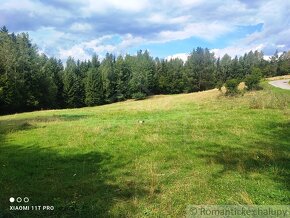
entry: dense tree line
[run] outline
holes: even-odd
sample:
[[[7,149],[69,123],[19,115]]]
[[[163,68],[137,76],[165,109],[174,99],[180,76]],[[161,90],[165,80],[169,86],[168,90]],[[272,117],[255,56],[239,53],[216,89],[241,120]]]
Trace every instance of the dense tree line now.
[[[231,79],[243,80],[250,74],[258,71],[264,76],[276,76],[290,73],[290,51],[284,53],[279,56],[277,51],[268,61],[264,60],[262,51],[251,51],[243,56],[233,58],[226,54],[221,58],[215,58],[214,54],[208,48],[194,48],[185,62],[178,58],[169,60],[154,58],[146,51],[138,51],[137,55],[115,56],[109,53],[101,61],[96,54],[89,60],[84,61],[74,60],[71,56],[67,59],[65,67],[61,61],[53,57],[49,58],[44,54],[39,54],[36,46],[31,43],[28,34],[23,33],[19,34],[9,33],[5,26],[0,29],[0,113],[10,113],[43,109],[62,108],[70,108],[99,105],[125,100],[130,98],[141,99],[154,94],[172,94],[199,91],[210,89]]]

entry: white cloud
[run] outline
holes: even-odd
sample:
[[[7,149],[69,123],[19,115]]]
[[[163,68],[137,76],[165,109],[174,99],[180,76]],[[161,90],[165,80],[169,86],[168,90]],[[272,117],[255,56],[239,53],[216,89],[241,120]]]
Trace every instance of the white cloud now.
[[[141,20],[143,21],[155,24],[183,24],[187,22],[190,18],[190,16],[188,15],[181,16],[171,17],[161,14],[157,13],[152,13],[154,14],[149,14],[151,15],[147,18]]]
[[[63,32],[58,31],[53,27],[42,27],[35,31],[29,31],[28,33],[32,36],[34,40],[37,39],[37,41],[41,43],[48,42],[53,42],[57,40],[62,37],[64,37],[65,33]]]
[[[72,31],[79,32],[86,32],[93,29],[92,25],[87,23],[73,23],[70,28]]]
[[[96,53],[105,52],[113,52],[114,50],[113,46],[109,45],[105,45],[103,44],[104,40],[112,38],[112,36],[110,35],[107,35],[100,37],[93,40],[83,42],[76,44],[72,47],[68,49],[60,48],[58,54],[61,59],[64,60],[70,56],[76,58],[74,59],[86,60],[91,58],[91,53],[90,55],[89,50],[91,50]]]
[[[71,40],[72,36],[70,34],[62,32],[55,30],[55,28],[51,27],[42,27],[35,31],[28,31],[28,32],[33,43],[37,44],[41,53],[44,53],[50,56],[55,54],[48,53],[50,52],[46,51],[51,48],[56,48],[60,46],[60,41],[63,40]]]
[[[0,9],[15,10],[25,10],[30,11],[36,8],[37,6],[38,5],[29,0],[22,0],[20,4],[19,1],[15,0],[2,0],[1,4],[0,5]]]
[[[165,59],[167,60],[174,59],[178,58],[184,61],[184,62],[188,60],[187,59],[189,55],[188,53],[176,53],[178,54],[171,55],[166,57]]]
[[[165,42],[175,40],[179,40],[186,39],[192,37],[197,37],[208,40],[212,40],[218,37],[231,31],[232,31],[232,28],[230,28],[224,24],[216,22],[211,22],[213,23],[191,23],[184,26],[181,30],[171,31],[163,31],[159,33],[158,32],[157,41]]]
[[[232,56],[237,55],[242,55],[246,52],[248,52],[251,50],[263,50],[265,54],[265,59],[269,58],[275,51],[277,48],[281,53],[281,51],[290,49],[290,26],[289,19],[290,3],[282,0],[270,1],[264,2],[258,7],[249,9],[241,6],[241,9],[236,9],[237,14],[242,13],[242,14],[236,17],[242,17],[242,18],[246,24],[262,23],[263,25],[262,30],[249,34],[243,38],[230,43],[229,45],[221,49],[213,49],[217,57],[218,56],[222,56],[226,53]],[[233,20],[229,20],[228,23],[231,24],[231,23],[236,24],[237,20],[234,18]],[[253,15],[253,11],[255,12]]]
[[[90,59],[92,53],[96,53],[102,55],[103,55],[108,52],[110,53],[119,54],[125,54],[128,47],[130,47],[141,43],[144,42],[144,39],[140,37],[134,37],[130,34],[126,34],[120,38],[120,42],[118,43],[113,43],[114,36],[115,37],[120,37],[117,35],[106,35],[92,40],[86,41],[83,42],[75,45],[71,48],[67,49],[59,49],[59,54],[60,58],[64,60],[65,59],[70,56],[74,57],[81,60]]]
[[[270,55],[264,55],[263,59],[268,61],[272,58],[271,57]]]
[[[85,60],[91,59],[91,57],[84,49],[84,48],[78,45],[76,45],[71,48],[66,50],[67,49],[59,49],[59,58],[63,60],[67,59],[70,56],[76,59]]]
[[[108,12],[109,11],[117,10],[127,12],[132,12],[136,13],[141,11],[150,6],[149,1],[145,0],[137,0],[139,1],[133,0],[128,0],[124,1],[116,0],[97,0],[99,1],[91,0],[87,0],[81,9],[83,16],[87,17],[87,16],[95,13],[104,14]]]
[[[280,44],[282,45],[277,45],[277,48],[283,48],[287,45],[284,44]]]
[[[214,52],[216,58],[217,57],[221,57],[225,55],[226,54],[230,55],[233,59],[237,54],[237,56],[241,56],[248,52],[252,50],[253,51],[257,50],[260,51],[264,48],[264,45],[262,44],[258,45],[248,46],[246,47],[242,45],[242,46],[235,45],[237,46],[230,46],[220,49],[211,49],[211,52]]]
[[[21,0],[21,2],[18,0],[1,0],[0,9],[1,10],[13,11],[24,12],[28,12],[28,16],[33,17],[37,15],[39,15],[43,17],[48,17],[52,20],[64,21],[62,20],[64,19],[68,19],[72,15],[69,11],[47,5],[44,4],[39,1],[25,0]],[[12,19],[14,18],[9,18]]]
[[[143,43],[147,41],[144,38],[140,37],[135,37],[131,34],[126,34],[122,39],[121,44],[120,42],[119,47],[121,52],[125,52],[126,49],[133,46],[142,44]]]
[[[181,5],[186,6],[197,6],[203,3],[205,3],[205,1],[203,0],[181,0],[179,1],[178,1]]]
[[[203,0],[161,0],[157,2],[152,0],[129,0],[125,1],[115,0],[90,0],[86,1],[78,0],[41,1],[25,0],[21,1],[15,0],[1,0],[0,8],[1,12],[15,12],[9,17],[0,12],[0,23],[11,23],[17,26],[12,20],[16,20],[23,25],[20,17],[11,17],[19,14],[24,20],[32,23],[29,32],[33,41],[37,43],[42,51],[58,49],[62,58],[71,55],[81,59],[87,58],[90,52],[104,52],[125,53],[129,48],[141,46],[145,44],[154,44],[187,39],[191,37],[197,37],[205,41],[213,42],[222,37],[230,37],[224,48],[212,50],[219,56],[228,53],[232,56],[241,55],[250,50],[263,49],[268,55],[276,49],[285,50],[290,50],[290,25],[289,21],[290,1],[280,0],[256,1],[218,0],[209,1]],[[229,36],[228,33],[234,33],[238,35],[239,26],[256,25],[263,24],[262,29],[254,33],[250,31],[246,37],[244,32],[239,36]],[[37,19],[44,23],[35,24]],[[58,7],[65,4],[69,7]],[[121,39],[114,41],[114,37]]]

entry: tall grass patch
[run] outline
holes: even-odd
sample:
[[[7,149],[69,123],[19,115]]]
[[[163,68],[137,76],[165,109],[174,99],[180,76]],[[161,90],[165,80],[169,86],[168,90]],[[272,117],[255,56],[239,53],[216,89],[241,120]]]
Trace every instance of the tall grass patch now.
[[[279,94],[269,90],[266,92],[261,92],[255,95],[251,96],[251,97],[249,100],[249,107],[252,109],[278,109],[283,110],[287,108],[290,102],[290,98],[289,95],[283,94]]]

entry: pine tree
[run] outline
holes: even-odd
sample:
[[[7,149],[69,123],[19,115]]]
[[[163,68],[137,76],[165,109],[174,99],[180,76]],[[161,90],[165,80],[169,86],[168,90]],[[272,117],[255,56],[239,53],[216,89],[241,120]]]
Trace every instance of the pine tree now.
[[[222,80],[223,84],[227,79],[231,78],[231,57],[227,54],[225,54],[222,58],[220,62],[220,73],[219,78],[221,82]]]
[[[67,65],[64,74],[64,94],[66,101],[66,103],[67,107],[71,107],[71,108],[84,106],[84,98],[83,93],[84,93],[82,81],[80,76],[78,73],[78,68],[76,62],[70,56],[67,61]]]
[[[283,52],[279,57],[277,63],[277,75],[282,75],[289,74],[290,72],[290,51],[286,52]]]
[[[132,77],[130,81],[130,88],[132,95],[138,96],[139,99],[142,95],[142,98],[148,95],[152,94],[156,86],[155,81],[155,65],[151,56],[150,58],[148,51],[142,52],[142,50],[141,50],[137,52],[137,56],[133,58],[132,73]]]
[[[5,25],[2,27],[1,26],[0,32],[5,33],[7,33],[7,35],[9,31],[8,30]]]
[[[54,71],[52,63],[53,64],[44,54],[39,57],[39,63],[42,67],[39,69],[38,86],[39,93],[38,97],[39,101],[39,107],[42,108],[52,108],[56,107],[56,97],[58,89],[57,85],[54,82]]]
[[[85,104],[89,106],[100,105],[104,103],[103,88],[102,80],[101,79],[101,75],[97,68],[90,68],[88,72],[88,75],[86,83],[86,93]]]
[[[242,67],[237,56],[236,55],[234,59],[233,59],[231,63],[230,74],[228,78],[233,79],[235,78],[241,80],[243,78]],[[250,71],[249,72],[250,74]]]
[[[170,77],[168,74],[169,72],[169,65],[167,60],[160,60],[162,61],[158,64],[157,71],[157,75],[158,89],[158,93],[162,94],[166,94],[170,93],[169,81]]]
[[[99,105],[103,104],[104,102],[103,83],[101,74],[99,70],[100,62],[99,64],[98,58],[95,54],[92,58],[91,66],[88,71],[87,74],[85,89],[86,93],[85,100],[86,105],[90,106]]]
[[[182,79],[183,73],[183,62],[181,59],[175,58],[176,59],[172,59],[167,62],[164,63],[168,65],[167,68],[167,86],[167,93],[173,94],[180,93],[183,91],[183,77]]]
[[[184,76],[185,86],[185,90],[188,92],[205,90],[211,88],[213,88],[215,84],[215,80],[214,76],[215,72],[215,60],[213,52],[212,54],[208,49],[204,49],[199,47],[195,49],[194,49],[191,54],[188,58],[188,60],[185,64],[185,71]]]
[[[116,86],[117,100],[119,101],[124,100],[130,97],[129,89],[128,89],[130,77],[131,75],[131,69],[130,69],[128,61],[124,60],[122,56],[119,56],[117,59],[115,67],[116,76],[117,76]]]
[[[107,53],[105,58],[102,62],[100,68],[101,73],[103,82],[103,86],[104,92],[105,102],[110,103],[115,102],[117,99],[117,92],[116,88],[117,78],[115,70],[115,57],[111,54]]]

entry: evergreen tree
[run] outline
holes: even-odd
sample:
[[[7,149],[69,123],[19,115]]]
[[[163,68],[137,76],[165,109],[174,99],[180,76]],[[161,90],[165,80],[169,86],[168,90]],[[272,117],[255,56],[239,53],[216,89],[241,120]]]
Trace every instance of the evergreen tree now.
[[[224,83],[227,79],[231,78],[232,74],[231,76],[231,61],[232,61],[230,56],[227,54],[225,54],[222,58],[220,64],[220,74],[217,76],[219,76],[219,80],[223,82]]]
[[[251,74],[248,74],[245,79],[245,85],[246,85],[248,90],[252,90],[261,88],[259,86],[260,81],[262,77],[262,74],[260,69],[256,67],[253,67],[252,70]]]
[[[102,62],[100,67],[101,73],[103,80],[103,84],[104,92],[105,102],[110,103],[115,102],[117,99],[117,78],[115,70],[115,57],[111,54],[107,53],[105,58]]]
[[[213,52],[212,54],[208,49],[204,49],[199,47],[198,48],[193,50],[187,61],[185,65],[185,90],[188,92],[205,90],[211,88],[215,87],[215,80],[214,76],[215,72],[215,60]]]
[[[57,103],[56,102],[56,97],[58,89],[57,85],[54,82],[54,72],[53,66],[51,60],[49,60],[43,53],[43,55],[39,57],[39,62],[40,66],[42,66],[39,71],[39,76],[38,80],[39,80],[38,84],[39,96],[38,94],[39,104],[40,108],[52,108],[56,107]]]
[[[0,32],[5,33],[9,34],[8,33],[8,30],[5,25],[2,27],[1,26]]]
[[[157,93],[161,94],[165,94],[170,93],[170,89],[168,85],[169,85],[169,81],[168,70],[169,72],[168,66],[169,68],[167,60],[161,60],[160,62],[158,58],[158,60],[156,69],[157,87]]]
[[[279,57],[277,63],[277,75],[282,75],[289,74],[290,72],[290,51],[286,52],[283,52]]]
[[[86,105],[90,106],[99,105],[103,104],[104,102],[103,90],[103,86],[100,72],[99,71],[97,68],[91,67],[88,72],[88,76],[86,82],[86,96],[85,101]]]
[[[78,68],[76,63],[73,58],[69,57],[67,61],[67,65],[65,70],[64,73],[64,94],[66,102],[66,106],[71,108],[84,106],[84,100],[83,91],[84,93],[82,81],[80,76],[78,73]]]
[[[128,88],[131,75],[131,70],[128,61],[124,60],[122,56],[120,56],[117,58],[116,65],[116,73],[117,79],[116,84],[117,100],[120,101],[126,99],[130,97],[130,93]]]
[[[0,108],[2,112],[16,112],[20,110],[24,105],[24,101],[22,97],[22,90],[24,87],[24,81],[21,77],[21,75],[17,72],[16,67],[18,51],[16,41],[16,39],[11,37],[5,27],[3,27],[0,32],[0,91]]]
[[[130,81],[130,88],[132,95],[134,94],[137,96],[146,96],[152,94],[153,90],[156,87],[154,79],[155,75],[154,76],[155,65],[151,56],[150,58],[148,51],[142,52],[142,50],[141,50],[137,52],[137,56],[133,58],[135,59],[134,60],[132,68],[132,77]]]
[[[177,93],[181,93],[183,90],[183,61],[180,59],[177,58],[173,59],[169,60],[171,61],[165,62],[168,65],[167,70],[167,78],[166,93],[176,94]]]
[[[233,79],[236,78],[241,80],[243,78],[242,67],[237,56],[234,56],[236,57],[232,60],[230,68],[230,75],[228,77],[229,79]],[[249,68],[249,72],[250,74],[250,70]]]
[[[98,61],[98,57],[95,55],[93,55],[92,59],[91,66],[88,71],[86,81],[85,89],[86,93],[85,100],[86,105],[90,106],[99,105],[103,104],[104,102],[103,83],[101,74],[99,70],[100,62]]]

